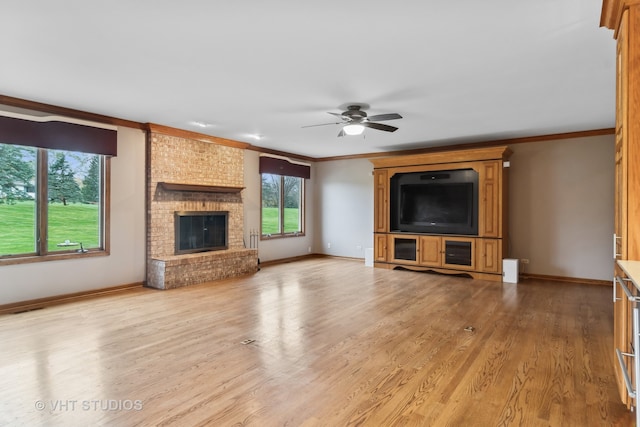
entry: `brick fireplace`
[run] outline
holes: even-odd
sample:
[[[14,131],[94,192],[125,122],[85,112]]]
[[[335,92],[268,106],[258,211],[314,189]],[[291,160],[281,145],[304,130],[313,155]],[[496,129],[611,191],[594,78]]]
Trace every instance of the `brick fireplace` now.
[[[176,130],[149,124],[147,185],[148,197],[147,270],[147,285],[159,289],[168,289],[257,272],[257,250],[245,248],[243,241],[243,202],[241,193],[244,185],[244,149],[241,143],[223,140],[218,144],[215,138],[196,138],[197,134],[174,135]],[[176,254],[175,235],[175,213],[186,212],[228,212],[227,249],[183,254]]]

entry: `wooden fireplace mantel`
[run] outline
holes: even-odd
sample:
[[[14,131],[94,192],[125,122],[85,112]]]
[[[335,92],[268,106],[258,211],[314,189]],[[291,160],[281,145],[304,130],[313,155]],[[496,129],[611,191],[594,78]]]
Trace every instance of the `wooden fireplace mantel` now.
[[[162,182],[158,182],[159,186],[168,191],[179,191],[196,192],[219,193],[239,193],[246,187],[219,186],[207,185],[192,184],[178,183]]]

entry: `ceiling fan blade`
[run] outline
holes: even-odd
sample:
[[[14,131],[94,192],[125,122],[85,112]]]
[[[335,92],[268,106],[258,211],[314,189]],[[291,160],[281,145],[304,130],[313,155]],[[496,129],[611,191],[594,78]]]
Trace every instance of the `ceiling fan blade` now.
[[[382,114],[378,115],[370,116],[367,118],[371,121],[382,121],[398,119],[404,118],[399,114],[395,113],[389,113],[387,114]]]
[[[384,124],[368,122],[364,122],[360,124],[362,125],[362,126],[374,129],[383,131],[392,132],[396,131],[398,128],[396,127]]]
[[[343,123],[341,122],[333,122],[331,123],[318,124],[312,125],[308,125],[302,126],[302,128],[315,127],[319,126],[334,125]]]
[[[342,113],[328,112],[327,113],[335,116],[338,117],[342,118],[342,116],[343,118]]]

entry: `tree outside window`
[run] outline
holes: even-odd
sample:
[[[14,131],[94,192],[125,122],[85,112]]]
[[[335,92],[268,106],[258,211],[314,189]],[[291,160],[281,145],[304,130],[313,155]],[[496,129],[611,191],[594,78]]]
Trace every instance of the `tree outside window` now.
[[[35,148],[10,145],[6,144],[0,144],[0,179],[0,204],[14,204],[22,200],[26,200],[33,198],[33,194],[29,194],[29,189],[33,189],[33,182],[36,172],[36,157],[37,151]]]
[[[75,252],[82,250],[104,250],[104,177],[104,155],[4,144],[0,144],[0,194],[0,247],[0,258],[41,255],[45,256],[52,253]]]
[[[304,231],[304,179],[290,176],[284,176],[273,174],[261,173],[262,187],[262,222],[262,237],[278,237],[302,235]]]

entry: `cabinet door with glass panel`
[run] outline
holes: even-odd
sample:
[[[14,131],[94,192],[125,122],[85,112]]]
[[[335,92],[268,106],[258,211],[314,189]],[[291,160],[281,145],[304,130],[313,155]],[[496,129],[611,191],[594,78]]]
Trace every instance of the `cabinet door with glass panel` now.
[[[475,270],[475,251],[476,239],[472,238],[456,237],[441,237],[443,250],[442,257],[442,267],[469,270]]]
[[[412,235],[388,235],[389,243],[388,247],[390,250],[390,261],[405,264],[412,264],[419,265],[418,252],[419,242],[420,236]]]
[[[420,266],[450,268],[458,270],[474,270],[476,266],[475,259],[475,251],[476,239],[472,238],[458,237],[426,236],[404,235],[389,235],[389,246],[391,249],[391,261],[404,264],[414,264]]]

